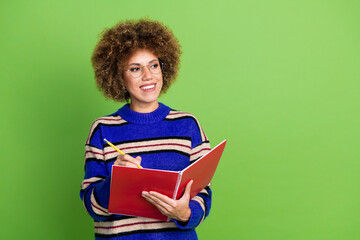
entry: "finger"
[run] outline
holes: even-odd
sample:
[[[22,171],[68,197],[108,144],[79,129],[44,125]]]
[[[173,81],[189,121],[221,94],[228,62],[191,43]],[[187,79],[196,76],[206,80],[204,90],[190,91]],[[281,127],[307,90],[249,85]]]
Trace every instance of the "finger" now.
[[[123,155],[118,155],[120,156],[117,156],[116,161],[115,159],[114,165],[123,165],[121,164],[122,160],[121,158],[122,156]]]
[[[174,201],[173,199],[168,197],[168,196],[162,194],[154,191],[150,191],[149,194],[149,195],[155,199],[155,198],[159,200],[160,201],[164,202],[170,205],[172,205],[173,201]]]
[[[150,198],[145,198],[148,202],[154,205],[162,214],[167,216],[170,217],[172,217],[169,215],[171,215],[168,209],[165,207],[159,204],[152,199]]]
[[[136,167],[136,164],[134,164],[134,160],[131,160],[135,158],[133,158],[129,155],[119,155],[118,157],[117,155],[116,161],[115,159],[114,165],[124,166],[131,167]]]
[[[121,162],[122,165],[130,167],[137,167],[139,159],[136,159],[127,154],[120,156]],[[139,157],[140,159],[141,162],[141,157]]]
[[[142,195],[147,201],[151,203],[158,208],[161,212],[166,213],[168,213],[171,208],[171,206],[165,202],[162,201],[156,197],[146,192],[143,192]]]
[[[129,155],[124,155],[124,160],[128,161],[130,163],[136,167],[139,165],[141,161],[141,157],[139,156],[138,156],[135,158],[134,158]]]

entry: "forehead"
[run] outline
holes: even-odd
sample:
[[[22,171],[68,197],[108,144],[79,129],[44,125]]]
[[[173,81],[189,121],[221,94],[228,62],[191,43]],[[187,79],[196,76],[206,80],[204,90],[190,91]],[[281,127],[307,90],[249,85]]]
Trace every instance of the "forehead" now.
[[[132,54],[127,62],[128,66],[130,64],[140,64],[145,65],[149,63],[151,61],[155,59],[155,60],[159,60],[157,59],[159,58],[150,51],[146,49],[140,49],[138,50]]]

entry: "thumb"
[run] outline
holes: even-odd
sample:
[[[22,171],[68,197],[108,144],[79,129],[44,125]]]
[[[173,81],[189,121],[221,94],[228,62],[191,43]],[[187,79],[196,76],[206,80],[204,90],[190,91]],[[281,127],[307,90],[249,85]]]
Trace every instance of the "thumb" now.
[[[193,185],[193,180],[190,180],[188,184],[186,186],[184,196],[186,196],[190,197],[191,189],[192,183]]]
[[[137,159],[140,165],[142,158],[139,156],[138,156],[134,159]]]

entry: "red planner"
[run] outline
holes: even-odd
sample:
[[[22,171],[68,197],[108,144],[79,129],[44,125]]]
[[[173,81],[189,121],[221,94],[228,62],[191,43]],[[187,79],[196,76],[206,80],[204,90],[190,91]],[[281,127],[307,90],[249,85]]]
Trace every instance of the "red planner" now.
[[[141,191],[155,191],[174,199],[180,198],[188,182],[192,179],[193,183],[191,189],[191,198],[196,195],[209,184],[214,174],[226,144],[226,139],[206,154],[189,166],[181,171],[172,171],[138,168],[133,168],[113,165],[112,170],[110,196],[108,212],[118,214],[144,217],[162,220],[165,221],[169,220],[167,216],[163,215],[156,207],[147,201],[141,195]]]

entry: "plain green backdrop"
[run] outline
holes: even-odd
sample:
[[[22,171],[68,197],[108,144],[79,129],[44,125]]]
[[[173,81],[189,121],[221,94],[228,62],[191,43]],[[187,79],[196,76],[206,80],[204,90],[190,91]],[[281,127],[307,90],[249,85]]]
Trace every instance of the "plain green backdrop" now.
[[[84,145],[92,120],[115,111],[123,104],[106,100],[96,89],[90,59],[98,34],[106,27],[110,27],[120,20],[146,17],[162,21],[172,29],[184,48],[179,79],[160,100],[175,109],[193,113],[198,117],[213,146],[227,138],[228,145],[213,180],[214,197],[211,214],[197,230],[200,239],[286,240],[314,239],[349,240],[360,239],[360,110],[360,2],[356,0],[257,1],[253,0],[114,1],[47,1],[13,1],[0,2],[0,101],[1,105],[0,198],[0,239],[93,239],[93,222],[83,208],[79,195],[83,172]]]

